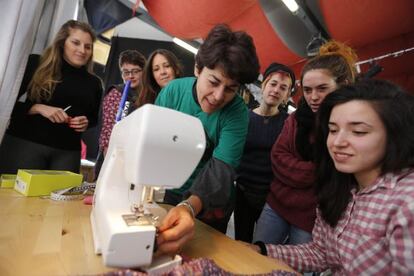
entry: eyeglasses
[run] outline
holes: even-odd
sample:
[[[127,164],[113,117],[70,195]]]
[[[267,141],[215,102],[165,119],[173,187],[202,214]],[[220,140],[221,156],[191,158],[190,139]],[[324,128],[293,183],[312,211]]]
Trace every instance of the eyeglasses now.
[[[121,74],[122,74],[123,77],[127,77],[131,75],[131,76],[134,75],[138,75],[142,70],[143,69],[136,68],[135,69],[127,70],[122,70]]]

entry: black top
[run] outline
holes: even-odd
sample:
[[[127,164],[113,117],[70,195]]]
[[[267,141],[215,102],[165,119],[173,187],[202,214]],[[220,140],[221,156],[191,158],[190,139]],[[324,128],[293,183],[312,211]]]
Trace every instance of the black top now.
[[[66,112],[70,117],[81,116],[86,116],[89,121],[88,128],[96,125],[98,116],[99,106],[101,101],[102,91],[102,87],[100,79],[96,76],[89,73],[85,67],[77,68],[72,66],[63,60],[62,69],[62,80],[56,86],[50,101],[40,103],[61,108],[72,107]],[[11,115],[11,121],[8,129],[7,134],[37,143],[60,149],[69,150],[80,150],[81,146],[80,143],[81,133],[75,131],[65,123],[53,123],[48,119],[39,114],[33,115],[28,115],[28,112],[34,103],[20,95],[23,94],[27,89],[28,82],[23,80],[21,90],[23,93],[19,93],[19,97]],[[29,77],[25,76],[25,79],[31,79],[32,76]],[[28,73],[33,75],[33,72]]]
[[[284,122],[288,116],[286,112],[281,112],[277,115],[273,116],[262,116],[250,111],[249,114],[249,127],[243,154],[240,165],[237,171],[237,183],[252,191],[267,194],[273,176],[270,155],[271,149],[283,128]]]

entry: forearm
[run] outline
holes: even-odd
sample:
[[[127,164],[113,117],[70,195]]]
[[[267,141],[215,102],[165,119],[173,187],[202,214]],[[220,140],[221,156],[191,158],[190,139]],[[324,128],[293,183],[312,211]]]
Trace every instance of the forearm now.
[[[41,114],[41,112],[45,107],[47,105],[41,104],[33,104],[29,110],[28,109],[28,114],[31,115]]]
[[[272,258],[281,260],[285,262],[296,270],[303,272],[308,272],[310,271],[319,272],[323,271],[327,269],[327,264],[324,256],[324,252],[314,242],[310,242],[306,244],[296,245],[280,245],[266,244],[267,257],[268,256]]]
[[[323,271],[328,267],[327,258],[327,250],[326,243],[330,241],[327,230],[328,226],[323,222],[318,211],[317,212],[317,217],[314,228],[312,232],[312,241],[304,244],[296,245],[280,245],[266,244],[267,256],[273,258],[282,260],[298,271]]]

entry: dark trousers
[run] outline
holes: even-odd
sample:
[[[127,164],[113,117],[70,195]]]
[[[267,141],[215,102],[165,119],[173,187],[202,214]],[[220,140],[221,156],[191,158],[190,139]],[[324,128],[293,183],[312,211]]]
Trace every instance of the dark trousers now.
[[[255,193],[251,191],[247,191],[244,187],[238,184],[236,186],[236,204],[234,212],[234,217],[235,239],[244,241],[250,243],[252,242],[254,229],[256,223],[262,211],[266,198],[266,196],[263,192],[259,193]]]
[[[5,135],[0,147],[0,174],[16,174],[18,169],[32,169],[55,170],[65,170],[79,173],[80,169],[80,161],[81,159],[80,150],[71,151],[59,149],[36,143],[6,134]]]
[[[210,220],[206,220],[201,217],[196,217],[200,220],[217,230],[225,234],[227,230],[227,226],[230,219],[230,216],[229,216],[222,219]],[[165,191],[164,199],[163,203],[169,204],[174,206],[176,205],[183,200],[183,196],[177,193],[175,193],[169,190]]]

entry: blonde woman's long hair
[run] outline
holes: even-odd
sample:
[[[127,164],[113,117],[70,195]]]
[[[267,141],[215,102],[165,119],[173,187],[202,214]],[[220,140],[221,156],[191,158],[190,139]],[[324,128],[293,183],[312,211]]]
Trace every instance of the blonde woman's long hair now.
[[[64,23],[56,35],[51,45],[46,48],[40,59],[40,62],[33,76],[28,88],[28,96],[30,100],[37,103],[50,100],[57,83],[61,82],[61,71],[65,41],[69,36],[71,30],[80,30],[90,34],[93,42],[97,39],[94,32],[90,25],[86,23],[74,20],[70,20]],[[86,65],[88,72],[93,73],[93,63],[92,59],[93,55],[93,47],[92,49],[92,54]]]

